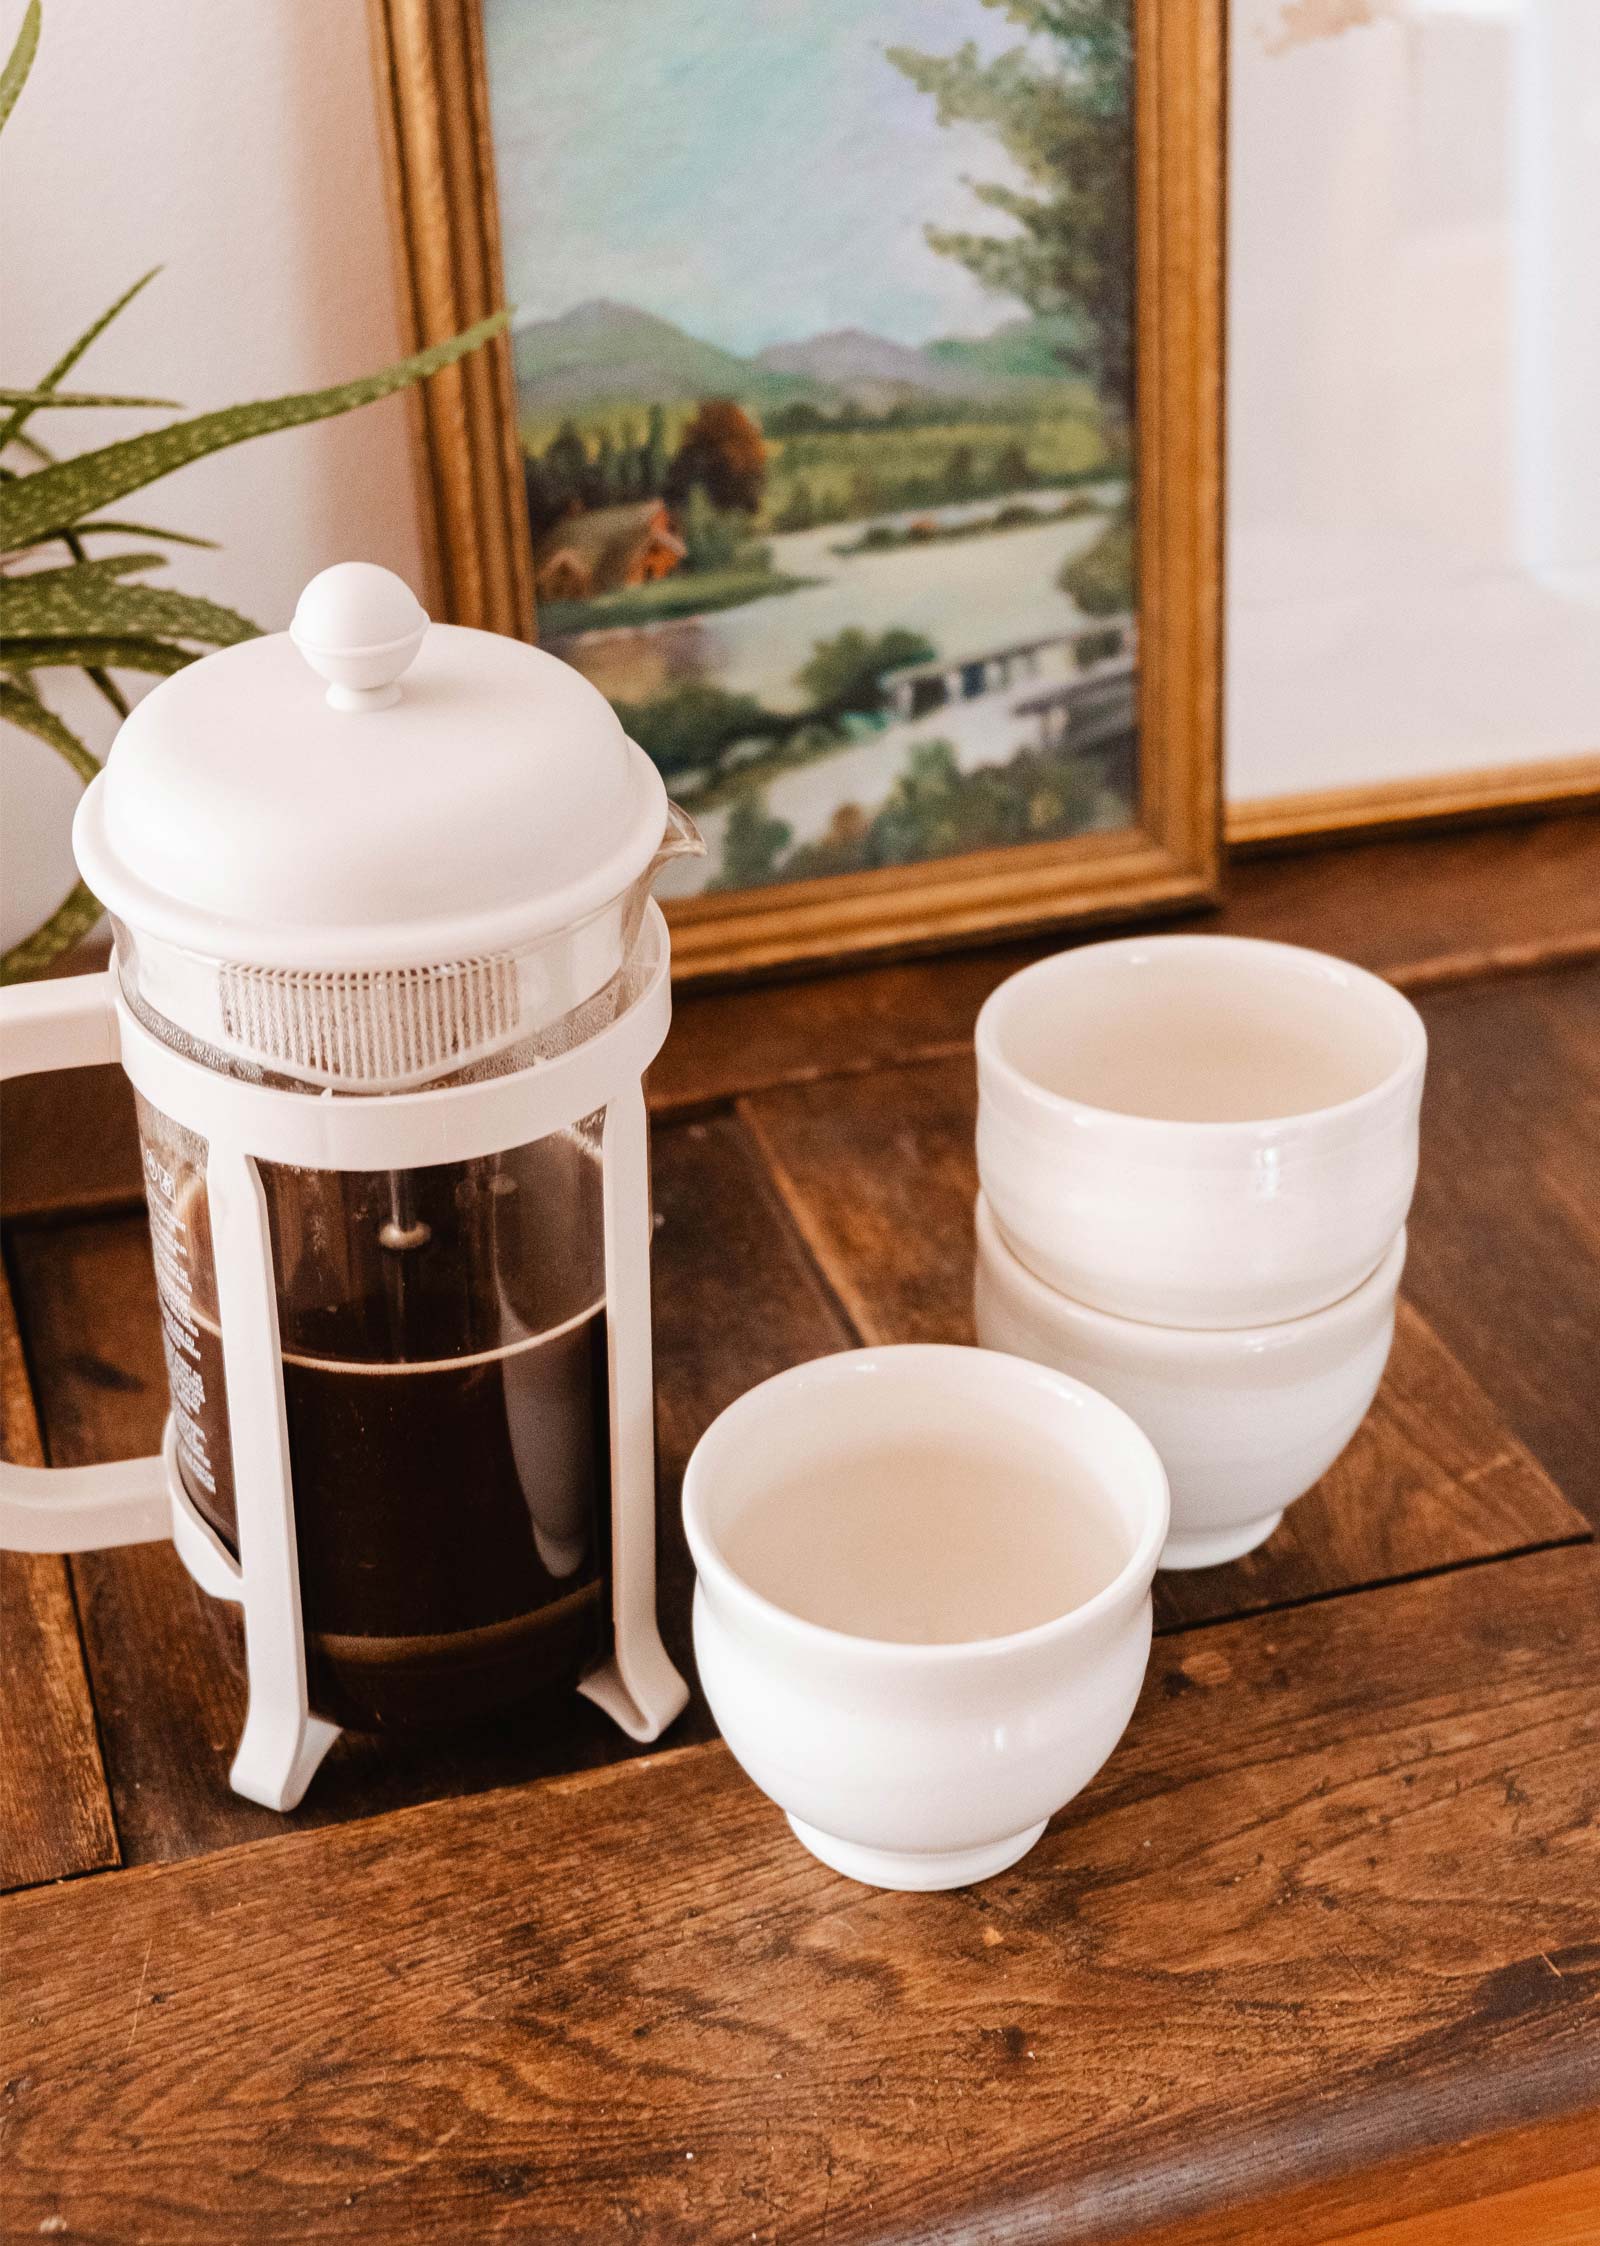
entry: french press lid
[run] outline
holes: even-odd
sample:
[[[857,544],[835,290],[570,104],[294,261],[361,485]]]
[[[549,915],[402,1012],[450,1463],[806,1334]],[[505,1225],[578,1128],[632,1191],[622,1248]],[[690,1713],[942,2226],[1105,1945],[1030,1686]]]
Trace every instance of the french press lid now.
[[[581,920],[642,875],[661,841],[668,809],[662,780],[599,692],[568,665],[518,640],[430,621],[403,580],[371,563],[341,563],[306,586],[290,629],[214,653],[164,681],[134,708],[79,808],[73,843],[86,882],[132,928],[210,953],[266,966],[390,966],[513,949]]]
[[[210,655],[162,682],[132,711],[78,809],[73,844],[83,878],[134,938],[151,1001],[201,1041],[327,1085],[396,1086],[510,1040],[596,991],[617,968],[616,945],[594,940],[595,919],[641,884],[662,842],[669,809],[661,777],[590,682],[549,654],[500,635],[432,622],[402,580],[378,566],[353,561],[325,570],[304,589],[291,628]]]

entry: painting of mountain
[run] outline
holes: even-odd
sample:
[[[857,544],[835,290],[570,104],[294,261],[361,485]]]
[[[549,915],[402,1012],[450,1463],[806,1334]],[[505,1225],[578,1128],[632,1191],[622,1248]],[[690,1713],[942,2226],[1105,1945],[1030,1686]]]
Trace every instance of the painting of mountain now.
[[[956,385],[1060,381],[1065,371],[1082,363],[1086,341],[1082,321],[1057,314],[1049,317],[1021,317],[1004,322],[986,336],[936,339],[924,351],[943,376]]]
[[[896,343],[858,328],[847,328],[789,343],[769,346],[757,355],[755,366],[770,373],[801,378],[841,397],[955,395],[970,391],[974,386],[963,366],[940,361],[930,350]],[[992,385],[987,375],[976,382],[979,391]]]
[[[776,378],[759,385],[749,361],[695,337],[668,320],[620,302],[593,298],[555,317],[528,321],[513,329],[513,361],[519,404],[525,414],[615,399],[644,404],[674,404],[717,394],[747,396],[757,387],[775,398],[793,394],[801,386]]]
[[[1131,270],[1125,264],[1130,0],[1075,0],[1072,30],[1046,0],[823,0],[752,10],[746,0],[652,0],[621,39],[588,0],[483,0],[519,426],[540,641],[598,685],[707,835],[709,858],[672,867],[669,880],[725,889],[824,879],[1125,824],[1137,789],[1137,623],[1131,510]]]
[[[675,405],[718,393],[769,408],[802,398],[837,408],[851,404],[884,406],[902,398],[998,398],[1028,382],[1061,380],[1061,347],[1070,334],[1070,323],[1025,318],[1006,322],[986,337],[941,338],[915,348],[854,327],[764,347],[750,359],[689,334],[669,320],[624,303],[596,298],[549,319],[528,320],[513,329],[513,361],[520,412],[524,417],[610,402]]]

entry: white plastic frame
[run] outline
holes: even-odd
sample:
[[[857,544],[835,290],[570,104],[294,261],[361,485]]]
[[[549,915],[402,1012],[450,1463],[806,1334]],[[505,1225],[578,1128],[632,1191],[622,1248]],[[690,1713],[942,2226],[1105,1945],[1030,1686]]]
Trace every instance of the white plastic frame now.
[[[113,973],[0,993],[0,1072],[9,1075],[117,1059],[150,1105],[208,1142],[206,1174],[233,1451],[240,1556],[237,1562],[191,1504],[182,1486],[170,1424],[160,1457],[67,1471],[6,1466],[0,1474],[0,1548],[72,1551],[170,1536],[200,1587],[242,1604],[250,1691],[246,1721],[229,1778],[236,1791],[275,1810],[295,1807],[338,1730],[309,1712],[274,1272],[259,1162],[332,1170],[379,1171],[477,1159],[545,1137],[602,1108],[603,1226],[609,1355],[614,1653],[579,1685],[633,1739],[653,1740],[682,1709],[688,1691],[661,1644],[655,1606],[655,1520],[648,1132],[642,1080],[670,1025],[669,945],[663,918],[652,901],[637,942],[654,952],[648,981],[628,1010],[573,1051],[481,1083],[382,1097],[323,1097],[241,1083],[166,1047],[127,1010]]]

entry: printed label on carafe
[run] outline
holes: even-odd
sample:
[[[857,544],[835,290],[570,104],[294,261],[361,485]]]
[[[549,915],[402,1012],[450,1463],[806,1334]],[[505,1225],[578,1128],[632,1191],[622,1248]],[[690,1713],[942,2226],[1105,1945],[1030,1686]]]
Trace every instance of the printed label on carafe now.
[[[188,1248],[189,1225],[180,1211],[178,1182],[172,1172],[147,1144],[143,1153],[163,1342],[176,1437],[184,1470],[209,1497],[217,1492],[201,1416],[206,1403]]]

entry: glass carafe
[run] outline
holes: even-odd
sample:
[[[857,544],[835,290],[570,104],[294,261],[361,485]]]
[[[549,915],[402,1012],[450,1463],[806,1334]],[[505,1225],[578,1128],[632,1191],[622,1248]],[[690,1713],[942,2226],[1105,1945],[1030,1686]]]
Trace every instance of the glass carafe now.
[[[271,1241],[309,1704],[328,1723],[364,1729],[456,1723],[503,1712],[577,1680],[606,1655],[611,1637],[608,1335],[603,1212],[603,1106],[557,1131],[478,1158],[379,1171],[330,1170],[257,1160]],[[238,1554],[233,1451],[202,1137],[139,1095],[137,1107],[179,1475],[190,1501],[232,1554]],[[433,1052],[458,1065],[407,1089],[445,1088],[517,1073],[579,1046],[630,1006],[650,964],[638,927],[656,865],[699,846],[694,826],[673,809],[656,859],[619,910],[624,966],[580,1007],[489,1053]],[[277,1066],[204,1044],[165,1016],[149,994],[175,975],[171,959],[116,922],[122,994],[144,1029],[217,1073],[312,1098],[334,1089],[286,1072],[312,1048],[328,1078],[349,993],[324,976],[316,994],[326,1020],[296,1038],[280,1026]],[[368,1011],[386,995],[367,977],[360,998]],[[417,1007],[418,983],[405,978],[399,1004]],[[367,1098],[384,1094],[349,1064]]]
[[[564,1131],[485,1158],[394,1172],[346,1173],[261,1163],[272,1242],[310,1703],[319,1716],[355,1728],[456,1722],[501,1711],[575,1680],[608,1650],[608,1387],[600,1158],[602,1113]],[[238,1547],[226,1386],[200,1142],[141,1099],[139,1115],[180,1472],[190,1499],[233,1553]]]

